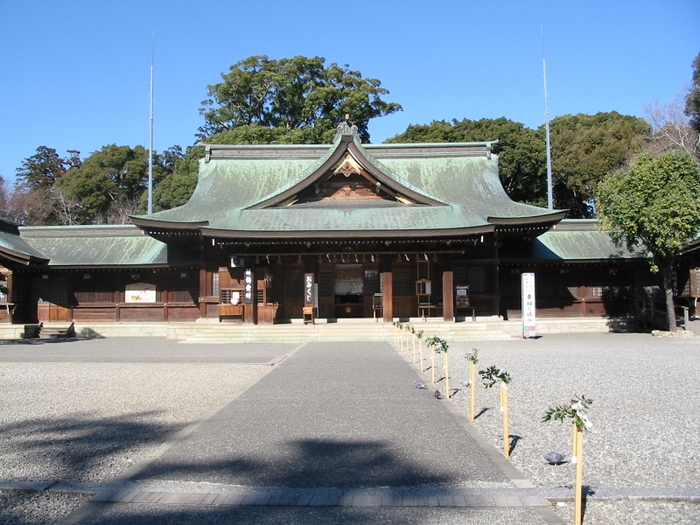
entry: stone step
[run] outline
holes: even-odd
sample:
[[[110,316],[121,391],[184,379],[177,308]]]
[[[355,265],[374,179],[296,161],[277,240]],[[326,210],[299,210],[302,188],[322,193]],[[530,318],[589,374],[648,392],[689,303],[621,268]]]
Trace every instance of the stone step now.
[[[76,335],[73,322],[69,325],[63,324],[58,324],[40,323],[38,331],[38,337],[41,339],[46,339],[69,338],[75,337]]]
[[[304,325],[295,323],[275,325],[249,325],[238,323],[202,326],[198,333],[191,335],[181,342],[207,344],[225,344],[233,342],[283,342],[292,343],[310,341],[384,341],[394,342],[395,338],[395,329],[392,325],[374,323],[365,321],[364,323],[324,323]],[[485,323],[428,323],[413,326],[417,332],[422,330],[426,336],[434,335],[450,341],[497,340],[512,339],[510,335]]]

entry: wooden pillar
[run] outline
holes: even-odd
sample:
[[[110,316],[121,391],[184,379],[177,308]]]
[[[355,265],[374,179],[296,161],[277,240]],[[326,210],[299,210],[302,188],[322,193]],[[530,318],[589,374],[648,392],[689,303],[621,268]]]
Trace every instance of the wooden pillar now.
[[[14,323],[14,313],[16,306],[17,300],[14,293],[14,280],[13,273],[11,270],[7,276],[7,302],[12,304],[12,306],[8,306],[8,318],[9,323]]]
[[[499,243],[494,241],[494,259],[495,263],[494,272],[495,285],[494,292],[494,311],[497,315],[501,316],[500,304],[500,271],[499,248]]]
[[[161,300],[162,298],[163,304],[163,320],[168,323],[169,317],[169,313],[168,304],[170,296],[170,291],[166,289],[167,290],[163,290]]]
[[[443,320],[446,322],[452,322],[455,320],[454,313],[454,296],[453,273],[452,269],[448,270],[444,270],[442,278],[443,298]]]
[[[382,260],[382,278],[383,302],[382,306],[383,312],[383,322],[393,322],[393,278],[391,268],[391,258],[387,255]]]
[[[454,286],[453,267],[452,254],[444,254],[442,257],[442,293],[443,315],[443,320],[447,322],[453,322],[455,319],[454,299],[455,295]]]

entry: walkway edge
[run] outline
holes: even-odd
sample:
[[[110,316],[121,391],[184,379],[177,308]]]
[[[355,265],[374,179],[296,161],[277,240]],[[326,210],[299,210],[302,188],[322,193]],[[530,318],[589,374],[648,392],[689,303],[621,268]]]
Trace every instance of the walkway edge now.
[[[460,410],[448,399],[443,398],[439,401],[444,403],[448,411],[478,445],[481,449],[499,468],[503,473],[513,484],[516,488],[523,489],[536,488],[531,480],[527,478],[507,459],[500,452],[487,438],[483,436]],[[553,509],[541,507],[538,512],[544,521],[549,525],[560,524],[564,523],[560,517],[555,513]],[[402,351],[394,345],[392,345],[399,356],[415,371],[418,376],[422,378],[422,374],[418,365],[412,363]],[[431,389],[438,389],[437,385],[431,383]]]
[[[260,376],[251,381],[237,392],[209,411],[196,421],[188,425],[168,439],[151,455],[142,459],[111,480],[110,483],[123,484],[141,472],[154,461],[161,457],[174,446],[188,436],[251,388],[258,382],[279,366],[288,358],[300,350],[307,343],[302,343],[296,347],[281,360],[269,362],[270,368]],[[100,492],[89,502],[71,513],[55,524],[58,525],[75,525],[97,510],[104,504],[105,499],[95,499],[104,497],[104,493]],[[112,487],[109,491],[114,496],[115,492]]]

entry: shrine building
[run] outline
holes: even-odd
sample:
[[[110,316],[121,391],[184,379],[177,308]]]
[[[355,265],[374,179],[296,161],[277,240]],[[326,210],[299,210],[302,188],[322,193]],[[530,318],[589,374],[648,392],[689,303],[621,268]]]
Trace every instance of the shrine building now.
[[[276,323],[299,319],[375,318],[388,322],[398,318],[432,317],[459,322],[483,316],[511,319],[520,315],[520,274],[532,271],[536,276],[537,316],[624,316],[634,312],[637,291],[657,284],[644,255],[619,250],[592,220],[565,220],[566,210],[553,211],[512,201],[502,187],[491,142],[424,144],[361,144],[356,133],[340,134],[331,145],[205,145],[197,187],[186,205],[154,214],[131,217],[131,225],[30,227],[0,222],[0,260],[7,282],[0,319],[17,324],[44,321],[106,322],[186,322],[204,319],[223,322]]]

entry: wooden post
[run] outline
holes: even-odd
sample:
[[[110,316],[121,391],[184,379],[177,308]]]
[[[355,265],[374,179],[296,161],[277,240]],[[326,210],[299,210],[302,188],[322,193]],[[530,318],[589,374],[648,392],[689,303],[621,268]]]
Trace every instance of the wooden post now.
[[[420,339],[419,347],[420,359],[421,369],[421,373],[425,372],[424,371],[423,349],[422,339]]]
[[[501,382],[501,387],[500,391],[501,395],[501,410],[503,414],[503,428],[504,450],[504,456],[508,459],[510,450],[509,429],[508,402],[508,388],[505,383]]]
[[[445,384],[446,398],[449,399],[450,397],[449,379],[448,362],[448,356],[447,352],[443,351],[443,364],[445,376]]]
[[[446,322],[452,322],[455,320],[454,311],[454,297],[453,274],[453,270],[443,271],[443,320]]]
[[[582,505],[583,487],[582,483],[583,473],[583,433],[581,428],[574,424],[574,449],[576,454],[574,458],[576,461],[575,496],[575,507],[574,511],[575,517],[575,525],[582,525]]]
[[[390,269],[383,271],[382,274],[382,285],[383,289],[382,302],[383,322],[392,322],[393,318],[393,286],[392,273]]]
[[[207,281],[208,277],[206,269],[200,266],[199,275],[199,318],[207,318],[207,305],[203,298],[211,293],[208,289],[207,285]]]
[[[168,290],[163,290],[162,294],[163,308],[163,320],[164,322],[168,322],[169,318],[169,309],[168,305],[170,293]]]
[[[415,364],[416,360],[416,336],[415,332],[412,332],[412,336],[413,354],[413,364]]]
[[[431,381],[434,385],[435,381],[435,352],[434,345],[432,344],[430,345],[431,367]]]
[[[475,417],[475,410],[476,376],[476,367],[474,362],[470,360],[470,374],[469,372],[470,380],[470,387],[471,391],[470,402],[470,411],[471,421],[474,421]]]

